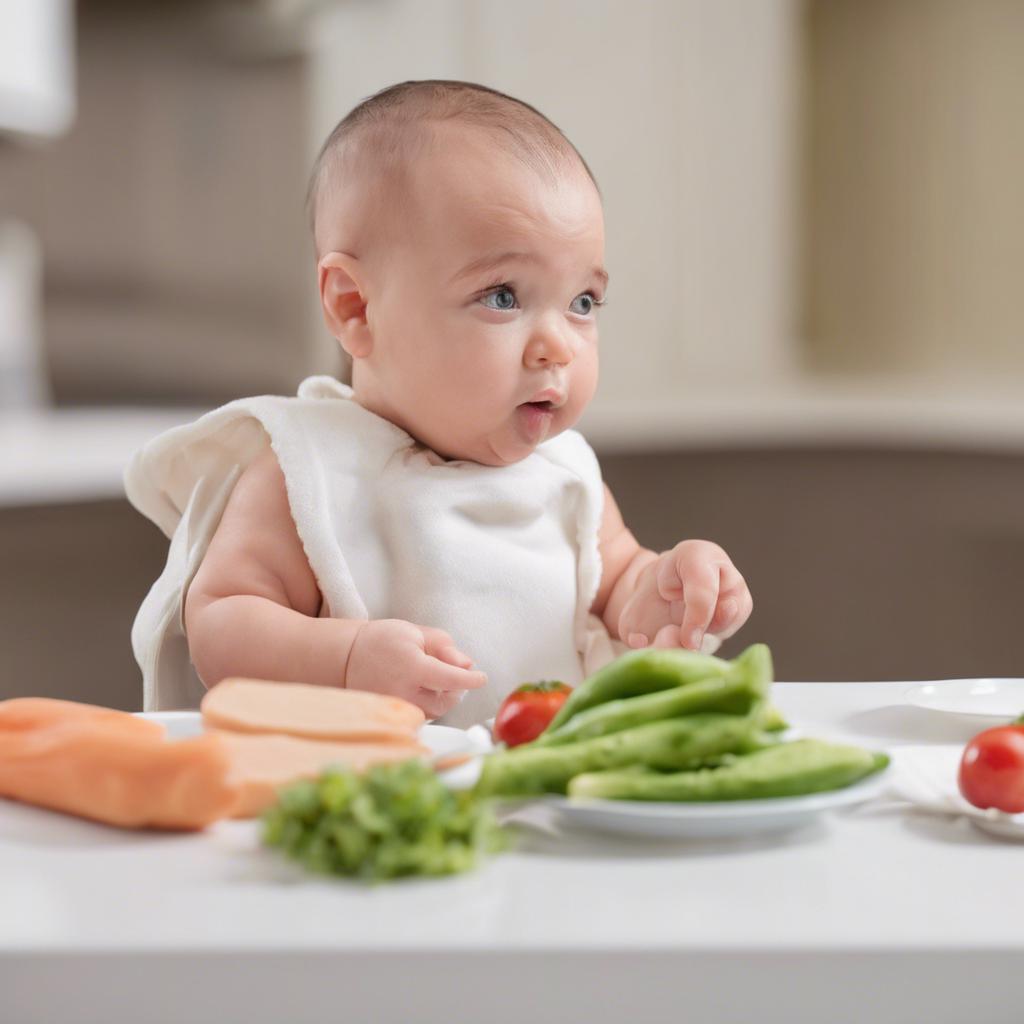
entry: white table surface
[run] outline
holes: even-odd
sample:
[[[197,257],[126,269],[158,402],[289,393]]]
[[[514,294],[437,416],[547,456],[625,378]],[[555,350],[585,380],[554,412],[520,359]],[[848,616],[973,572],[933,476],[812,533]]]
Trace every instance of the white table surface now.
[[[541,812],[516,848],[467,876],[369,886],[305,876],[259,845],[253,823],[224,822],[200,835],[128,834],[19,805],[4,804],[0,825],[0,1021],[26,1021],[374,1021],[705,1021],[1018,1021],[1024,1018],[1024,846],[984,835],[962,818],[935,818],[880,799],[789,835],[731,840],[642,840],[560,829]],[[978,723],[899,704],[907,683],[779,683],[774,699],[794,725],[811,734],[851,738],[874,747],[967,741]]]

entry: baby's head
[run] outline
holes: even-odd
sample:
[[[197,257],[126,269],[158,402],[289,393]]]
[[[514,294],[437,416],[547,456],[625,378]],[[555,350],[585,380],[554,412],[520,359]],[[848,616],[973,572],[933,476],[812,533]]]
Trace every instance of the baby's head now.
[[[310,192],[321,300],[326,323],[351,358],[355,399],[445,457],[501,466],[526,458],[539,443],[574,425],[595,392],[598,370],[596,314],[605,292],[603,215],[599,193],[585,162],[557,128],[530,106],[483,87],[457,82],[409,82],[382,91],[356,107],[332,132],[315,166]]]

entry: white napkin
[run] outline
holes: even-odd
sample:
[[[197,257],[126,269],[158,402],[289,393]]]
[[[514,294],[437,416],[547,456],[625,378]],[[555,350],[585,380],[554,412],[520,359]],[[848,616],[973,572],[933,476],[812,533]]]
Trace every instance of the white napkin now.
[[[944,814],[966,815],[982,827],[999,834],[1024,839],[1024,814],[1011,815],[993,808],[981,809],[973,806],[959,792],[957,779],[959,766],[963,751],[963,745],[912,745],[890,748],[891,768],[888,795],[930,812]]]

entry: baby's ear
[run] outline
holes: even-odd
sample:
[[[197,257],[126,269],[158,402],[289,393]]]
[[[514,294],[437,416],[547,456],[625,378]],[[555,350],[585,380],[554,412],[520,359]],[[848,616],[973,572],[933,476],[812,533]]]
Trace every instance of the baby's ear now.
[[[319,290],[323,315],[328,329],[339,341],[347,353],[353,358],[362,358],[368,355],[372,348],[372,338],[367,324],[366,303],[361,282],[363,277],[359,260],[355,257],[342,252],[331,252],[322,257],[318,264]]]

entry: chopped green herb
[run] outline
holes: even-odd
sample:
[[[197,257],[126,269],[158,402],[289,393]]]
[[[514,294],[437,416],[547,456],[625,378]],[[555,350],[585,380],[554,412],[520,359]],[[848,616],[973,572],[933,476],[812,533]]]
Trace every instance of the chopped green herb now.
[[[445,875],[474,869],[481,857],[506,847],[505,833],[496,822],[488,803],[468,791],[455,792],[447,787],[429,766],[416,759],[403,762],[378,765],[361,775],[342,769],[329,769],[316,780],[297,783],[282,790],[278,802],[263,815],[263,840],[315,872],[379,880],[411,875]]]

